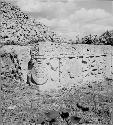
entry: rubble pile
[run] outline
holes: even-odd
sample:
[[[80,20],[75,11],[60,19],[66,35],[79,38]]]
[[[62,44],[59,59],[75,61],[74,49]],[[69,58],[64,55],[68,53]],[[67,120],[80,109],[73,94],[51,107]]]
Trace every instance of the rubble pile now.
[[[42,24],[21,11],[18,7],[6,2],[1,2],[0,15],[1,13],[1,31],[0,35],[1,39],[0,43],[0,47],[1,83],[1,115],[2,125],[73,125],[77,124],[86,125],[112,125],[112,117],[113,89],[113,49],[111,45],[104,44],[100,46],[101,45],[87,45],[92,43],[88,36],[88,41],[87,43],[87,36],[84,40],[83,38],[84,44],[78,44],[72,43],[61,37],[57,34],[48,29],[44,24]],[[104,33],[104,38],[102,37],[103,41],[107,40],[111,40]],[[111,37],[109,33],[105,33]]]

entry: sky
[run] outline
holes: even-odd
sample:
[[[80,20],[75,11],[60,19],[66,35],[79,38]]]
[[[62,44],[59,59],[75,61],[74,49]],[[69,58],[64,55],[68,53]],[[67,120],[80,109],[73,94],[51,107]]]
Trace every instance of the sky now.
[[[113,30],[113,2],[110,0],[9,0],[19,6],[21,9],[23,11],[30,14],[32,17],[41,22],[47,26],[52,30],[70,39],[75,39],[75,38],[77,35],[82,36],[90,34],[96,34],[100,35],[101,34],[107,30]]]

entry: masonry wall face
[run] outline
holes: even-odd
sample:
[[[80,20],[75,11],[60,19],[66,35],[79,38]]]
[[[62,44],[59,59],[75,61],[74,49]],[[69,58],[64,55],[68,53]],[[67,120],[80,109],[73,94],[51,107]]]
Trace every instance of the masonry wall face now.
[[[105,77],[112,78],[113,76],[113,48],[112,46],[98,45],[80,45],[75,44],[75,45],[63,43],[62,44],[56,43],[42,42],[38,44],[38,45],[30,47],[18,47],[14,46],[10,47],[12,48],[16,51],[17,51],[19,59],[21,64],[23,75],[24,82],[26,83],[27,79],[28,68],[28,63],[31,57],[30,52],[31,49],[35,62],[34,66],[31,72],[32,72],[33,79],[37,82],[39,87],[42,91],[45,90],[56,89],[60,88],[64,86],[70,87],[74,85],[82,85],[89,82],[91,83],[97,81],[95,82],[103,81]],[[18,50],[17,48],[19,48],[19,52]]]

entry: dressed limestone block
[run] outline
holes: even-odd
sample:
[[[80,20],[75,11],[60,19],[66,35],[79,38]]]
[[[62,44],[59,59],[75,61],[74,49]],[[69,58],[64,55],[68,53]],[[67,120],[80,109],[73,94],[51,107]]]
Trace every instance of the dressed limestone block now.
[[[60,82],[65,86],[70,86],[75,84],[76,86],[82,79],[82,65],[80,60],[75,57],[71,58],[72,59],[68,58],[62,58],[60,61]]]
[[[95,45],[95,57],[97,54],[97,56],[106,54],[104,55],[109,54],[111,53],[110,50],[111,46],[107,45]]]
[[[40,49],[39,50],[37,54],[36,52],[36,56],[41,55],[46,56],[44,57],[50,56],[51,57],[52,56],[54,51],[55,51],[54,43],[50,42],[39,42],[36,48]]]
[[[50,42],[46,41],[48,42],[39,42],[37,48],[39,48],[39,52],[35,54],[38,55],[42,55],[47,58],[50,57],[50,58],[55,57],[56,57],[60,56],[59,49],[60,45],[58,43]]]
[[[57,52],[59,52],[59,56],[63,56],[61,57],[69,55],[71,53],[72,56],[71,49],[71,48],[70,44],[64,43],[62,43],[58,46],[60,47],[57,47]]]
[[[60,43],[46,42],[40,42],[38,43],[39,53],[36,55],[40,54],[38,55],[44,55],[46,57],[60,57],[58,58],[62,57],[60,58],[67,57],[70,55],[71,57],[73,54],[73,56],[77,55],[81,55],[82,51],[82,47],[79,45],[75,45],[77,46],[73,45],[73,46],[70,44],[64,43]]]

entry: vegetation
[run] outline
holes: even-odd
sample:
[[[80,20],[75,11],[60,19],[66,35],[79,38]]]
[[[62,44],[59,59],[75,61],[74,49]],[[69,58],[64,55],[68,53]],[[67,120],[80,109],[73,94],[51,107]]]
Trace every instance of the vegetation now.
[[[80,39],[77,35],[76,44],[86,44],[99,45],[109,45],[113,46],[113,32],[112,34],[113,31],[106,31],[106,32],[101,35],[102,36],[94,35],[90,35],[92,34],[83,37],[83,38]]]
[[[76,125],[83,124],[88,125],[89,123],[99,125],[99,124],[106,125],[112,125],[111,121],[112,117],[113,91],[113,79],[106,78],[104,82],[100,83],[90,83],[90,85],[82,86],[78,88],[74,87],[67,89],[68,88],[63,88],[57,92],[56,96],[47,93],[43,94],[37,89],[35,85],[30,86],[23,82],[20,63],[19,62],[18,56],[15,51],[11,52],[4,52],[0,54],[0,60],[2,64],[1,67],[1,85],[0,90],[1,88],[1,109],[2,125],[40,125],[38,124],[45,125],[71,125],[78,124]],[[17,24],[18,25],[6,22],[10,19],[6,19],[11,16],[1,17],[5,20],[1,23],[3,31],[7,31],[6,34],[2,32],[1,36],[2,42],[1,44],[7,45],[11,44],[15,45],[19,44],[20,45],[24,45],[35,43],[41,40],[43,41],[49,39],[52,43],[58,41],[62,42],[62,38],[57,38],[57,34],[51,33],[49,36],[45,33],[49,32],[45,26],[38,23],[36,26],[33,20],[30,23],[29,17],[25,16],[20,10],[12,6],[8,8],[8,4],[2,3],[1,6],[1,12],[7,15],[8,11],[6,10],[9,9],[11,13],[12,10],[17,12],[16,19],[18,20]],[[113,34],[111,31],[107,31],[99,37],[97,35],[93,36],[92,35],[86,36],[80,40],[78,38],[76,43],[81,44],[108,45],[113,45]],[[10,34],[8,35],[8,28],[9,28],[11,32],[16,31],[19,35]],[[33,65],[31,60],[27,69],[31,70]],[[23,31],[27,28],[29,33]],[[32,40],[35,36],[36,40],[33,41]],[[5,28],[5,25],[10,27]],[[36,31],[33,33],[32,31]],[[18,30],[20,31],[19,34]],[[37,32],[40,31],[41,33]],[[28,42],[32,41],[31,43]],[[27,25],[28,23],[29,27]],[[12,15],[13,16],[14,12]],[[22,22],[23,19],[23,24]]]

